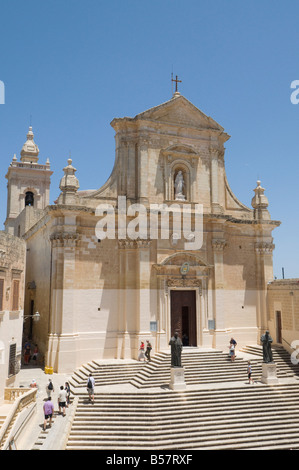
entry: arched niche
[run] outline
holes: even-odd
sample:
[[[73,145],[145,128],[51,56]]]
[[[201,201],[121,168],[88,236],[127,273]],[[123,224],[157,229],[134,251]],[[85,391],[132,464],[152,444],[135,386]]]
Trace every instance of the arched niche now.
[[[196,169],[199,157],[199,156],[192,147],[184,145],[185,146],[172,146],[161,151],[162,162],[163,162],[162,166],[164,170],[164,199],[170,201],[175,201],[175,179],[179,171],[181,171],[184,179],[184,187],[183,194],[186,202],[192,202],[195,198],[195,192],[194,183],[196,179]]]
[[[191,169],[186,161],[180,160],[175,160],[171,168],[171,200],[179,200],[191,201],[192,197],[191,184]],[[184,199],[176,195],[176,182],[179,176],[181,175],[183,182],[182,194],[184,197]]]

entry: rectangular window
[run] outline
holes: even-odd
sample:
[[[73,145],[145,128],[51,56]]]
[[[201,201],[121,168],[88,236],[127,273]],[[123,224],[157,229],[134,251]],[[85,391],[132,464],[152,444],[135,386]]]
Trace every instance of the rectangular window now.
[[[0,279],[0,311],[3,311],[4,301],[4,279]]]
[[[12,310],[15,311],[19,310],[19,291],[20,281],[18,280],[14,280],[13,283],[13,289],[12,306]]]

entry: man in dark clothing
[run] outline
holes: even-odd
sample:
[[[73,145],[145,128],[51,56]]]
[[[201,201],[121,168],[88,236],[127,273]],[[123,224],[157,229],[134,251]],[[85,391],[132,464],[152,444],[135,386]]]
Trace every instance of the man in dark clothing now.
[[[150,355],[152,348],[151,344],[147,339],[147,345],[146,349],[145,356],[150,363],[151,360]]]

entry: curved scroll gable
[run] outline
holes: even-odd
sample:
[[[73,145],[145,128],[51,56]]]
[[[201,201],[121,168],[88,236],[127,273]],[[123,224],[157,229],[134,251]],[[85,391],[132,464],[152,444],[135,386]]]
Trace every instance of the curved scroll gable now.
[[[237,211],[241,211],[242,214],[248,218],[253,219],[253,210],[251,209],[241,202],[238,199],[234,194],[229,185],[226,174],[224,177],[225,189],[225,207],[226,211],[231,213],[235,215],[234,213]]]

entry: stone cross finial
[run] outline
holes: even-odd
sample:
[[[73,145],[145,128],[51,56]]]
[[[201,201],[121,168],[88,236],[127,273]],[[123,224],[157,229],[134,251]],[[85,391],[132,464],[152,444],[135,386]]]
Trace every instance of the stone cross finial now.
[[[175,84],[175,94],[174,92],[173,97],[180,96],[180,93],[178,91],[178,83],[182,83],[182,81],[178,79],[178,78],[177,74],[175,79],[171,78],[172,83],[173,82],[175,82],[176,86]]]

